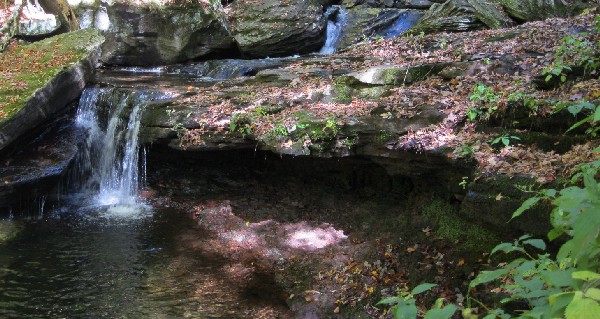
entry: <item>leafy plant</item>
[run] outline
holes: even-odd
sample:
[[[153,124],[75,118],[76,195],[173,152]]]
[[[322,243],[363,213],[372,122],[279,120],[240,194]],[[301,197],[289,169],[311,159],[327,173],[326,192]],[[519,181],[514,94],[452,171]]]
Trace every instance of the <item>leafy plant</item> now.
[[[516,218],[541,201],[550,201],[554,207],[551,213],[551,223],[553,228],[547,235],[551,241],[563,236],[567,237],[554,258],[548,253],[535,254],[531,251],[546,251],[546,243],[542,240],[525,235],[510,243],[501,243],[492,250],[491,254],[502,252],[507,254],[518,253],[522,256],[509,262],[500,264],[499,268],[480,272],[470,283],[467,298],[467,307],[462,310],[463,318],[478,318],[471,305],[475,303],[485,309],[484,319],[511,318],[511,315],[501,308],[489,307],[469,295],[472,290],[481,285],[499,281],[499,289],[505,296],[500,302],[500,306],[517,301],[528,305],[523,309],[518,311],[518,318],[542,318],[591,319],[597,318],[600,311],[600,185],[595,178],[600,170],[600,160],[579,166],[581,171],[574,175],[571,181],[574,185],[561,190],[547,189],[528,199],[513,214],[512,218]],[[393,304],[392,311],[395,318],[417,318],[418,312],[415,303],[414,295],[431,288],[432,286],[417,286],[411,293],[402,292],[398,297],[386,298],[379,304]],[[437,307],[426,313],[425,318],[432,314],[431,318],[449,318],[457,308],[443,307],[444,313],[437,315],[443,308]],[[431,311],[436,311],[436,317]]]
[[[377,304],[389,305],[393,305],[390,309],[395,319],[409,319],[416,318],[419,311],[415,303],[415,295],[417,295],[428,291],[438,285],[429,283],[424,283],[415,287],[411,292],[401,291],[398,296],[390,297],[382,300]],[[426,319],[446,319],[451,318],[458,308],[455,305],[451,304],[444,306],[444,298],[438,298],[436,301],[432,309],[427,312],[424,317]]]
[[[558,77],[562,83],[567,80],[567,75],[568,71],[572,71],[572,67],[583,67],[585,74],[593,74],[600,66],[600,59],[597,51],[600,46],[600,41],[594,42],[589,32],[581,32],[583,33],[571,34],[561,39],[563,45],[559,46],[553,56],[551,63],[545,67],[542,73],[545,77],[545,81],[549,81],[553,78]],[[594,28],[596,32],[600,32],[600,15],[593,20],[595,24]]]
[[[466,112],[467,117],[470,121],[474,121],[479,118],[487,120],[497,111],[499,107],[498,102],[501,98],[501,94],[496,93],[494,89],[482,83],[480,83],[473,86],[472,90],[472,94],[470,95],[469,99],[478,103],[475,107],[469,107]]]
[[[506,133],[502,135],[492,140],[491,140],[490,144],[493,145],[497,145],[501,144],[505,146],[505,147],[510,145],[511,143],[511,141],[516,141],[520,140],[520,138],[516,136]]]
[[[464,157],[471,156],[475,151],[472,145],[468,143],[464,143],[456,148],[455,153],[457,156]]]
[[[235,133],[241,135],[242,138],[246,138],[248,136],[252,134],[252,129],[254,125],[253,122],[252,117],[247,114],[243,113],[237,113],[232,116],[230,123],[230,132]]]

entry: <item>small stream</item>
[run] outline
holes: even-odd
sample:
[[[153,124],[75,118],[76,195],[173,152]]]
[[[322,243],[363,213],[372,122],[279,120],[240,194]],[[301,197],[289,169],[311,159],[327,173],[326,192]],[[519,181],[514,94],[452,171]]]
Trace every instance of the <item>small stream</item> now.
[[[209,235],[189,210],[224,205],[246,220],[242,224],[258,227],[263,223],[283,229],[293,227],[307,228],[315,233],[327,230],[336,235],[335,245],[347,238],[342,229],[368,234],[394,230],[400,222],[398,202],[406,199],[414,186],[409,178],[391,176],[380,166],[368,159],[342,161],[315,159],[302,160],[269,158],[263,153],[244,152],[229,154],[234,163],[224,165],[220,154],[211,154],[214,167],[202,167],[202,154],[188,158],[157,147],[158,151],[140,146],[139,138],[141,109],[149,102],[167,100],[172,97],[165,88],[193,84],[199,86],[234,77],[251,76],[264,69],[281,67],[295,62],[297,57],[275,59],[251,60],[224,60],[151,68],[126,68],[111,70],[99,85],[84,89],[71,128],[85,135],[68,175],[51,206],[46,204],[46,197],[36,200],[37,214],[13,214],[0,220],[0,318],[287,318],[292,316],[286,301],[289,296],[273,281],[273,272],[262,275],[251,274],[255,264],[227,258],[221,250],[200,248]],[[329,19],[326,42],[320,54],[334,53],[346,19],[346,9],[335,7],[326,12]],[[274,256],[296,254],[278,247],[262,247]],[[151,85],[140,88],[132,84],[147,79],[153,81]],[[399,25],[395,32],[402,32],[405,25]],[[276,237],[275,230],[266,237]]]

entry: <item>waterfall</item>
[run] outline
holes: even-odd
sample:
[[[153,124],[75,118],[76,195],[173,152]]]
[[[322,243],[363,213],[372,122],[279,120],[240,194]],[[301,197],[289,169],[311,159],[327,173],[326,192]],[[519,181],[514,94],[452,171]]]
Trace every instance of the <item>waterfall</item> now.
[[[336,47],[341,37],[343,28],[346,23],[346,19],[347,11],[343,6],[335,5],[328,8],[325,13],[325,16],[328,21],[326,32],[326,41],[324,45],[319,52],[321,54],[332,54],[336,51]]]
[[[422,15],[420,12],[415,11],[411,10],[403,13],[397,18],[391,26],[382,32],[384,38],[386,39],[390,38],[395,37],[407,31],[418,22]]]
[[[79,155],[75,170],[76,180],[84,180],[79,187],[87,194],[93,193],[94,205],[136,205],[136,197],[140,180],[139,156],[140,152],[138,137],[143,106],[149,101],[163,97],[155,92],[138,92],[108,88],[86,88],[81,96],[75,122],[78,127],[85,130],[87,136]]]

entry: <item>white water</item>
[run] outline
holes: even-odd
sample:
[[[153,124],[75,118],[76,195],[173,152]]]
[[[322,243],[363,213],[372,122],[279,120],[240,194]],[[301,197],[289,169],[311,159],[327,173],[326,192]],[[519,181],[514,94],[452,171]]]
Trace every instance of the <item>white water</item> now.
[[[76,118],[76,125],[87,131],[86,141],[82,148],[76,169],[77,178],[85,180],[80,191],[88,195],[93,194],[89,206],[108,206],[107,214],[123,215],[126,207],[134,207],[138,204],[137,195],[141,177],[140,171],[144,172],[145,168],[140,169],[139,165],[140,159],[139,134],[143,105],[151,99],[159,98],[158,94],[146,92],[132,92],[103,88],[86,88],[81,96]]]
[[[343,28],[346,23],[346,19],[347,11],[344,7],[337,5],[329,7],[325,13],[325,17],[327,18],[328,22],[326,32],[326,41],[324,45],[319,52],[321,54],[332,54],[336,52],[337,46],[342,34]],[[329,18],[333,15],[333,19]]]

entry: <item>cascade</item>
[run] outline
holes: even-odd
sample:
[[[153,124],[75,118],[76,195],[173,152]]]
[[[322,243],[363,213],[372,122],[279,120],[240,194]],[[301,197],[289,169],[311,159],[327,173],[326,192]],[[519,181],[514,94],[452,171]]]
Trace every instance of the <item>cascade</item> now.
[[[80,187],[87,194],[94,193],[94,205],[135,205],[140,178],[140,169],[143,173],[144,169],[139,167],[139,159],[140,148],[138,143],[141,115],[144,104],[152,100],[162,99],[164,95],[157,92],[121,90],[112,88],[99,88],[94,87],[85,89],[80,99],[76,117],[76,125],[82,129],[86,130],[87,136],[79,155],[75,168],[74,179],[82,181]]]
[[[346,23],[346,19],[347,11],[344,7],[337,5],[329,7],[325,13],[325,17],[327,18],[328,22],[326,32],[326,41],[324,45],[319,52],[321,54],[331,54],[335,53],[337,45],[341,37],[343,29]]]
[[[408,11],[401,14],[394,22],[391,26],[382,32],[383,37],[386,39],[390,38],[395,37],[407,31],[418,22],[422,15],[422,14],[416,11]]]

